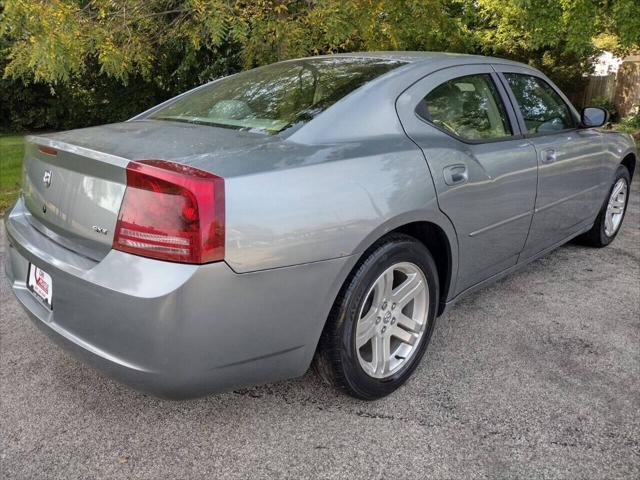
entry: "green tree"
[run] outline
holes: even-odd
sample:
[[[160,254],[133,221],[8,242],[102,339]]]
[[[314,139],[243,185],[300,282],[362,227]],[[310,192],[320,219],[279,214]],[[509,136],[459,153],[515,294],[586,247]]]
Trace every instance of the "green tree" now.
[[[621,54],[640,45],[640,0],[469,0],[467,7],[476,11],[472,30],[483,53],[506,57],[530,63],[549,74],[563,89],[570,93],[580,91],[585,80],[582,75],[590,71],[592,58],[603,46]]]
[[[95,114],[90,121],[116,120],[141,103],[154,102],[212,78],[246,68],[298,56],[362,50],[440,50],[495,55],[527,62],[542,69],[570,93],[580,91],[583,73],[590,71],[590,57],[603,47],[622,53],[640,45],[640,0],[0,0],[0,67],[3,79],[0,88],[29,88],[23,85],[36,86],[32,90],[90,108]],[[134,95],[132,101],[117,105],[117,91]],[[104,115],[112,107],[123,112]]]
[[[473,47],[463,24],[449,13],[446,0],[320,0],[316,1],[278,0],[233,1],[229,0],[6,0],[0,24],[0,33],[11,40],[4,75],[51,82],[64,82],[82,72],[90,58],[97,58],[103,72],[126,82],[130,74],[139,74],[150,79],[155,63],[164,61],[163,52],[179,52],[188,61],[202,49],[217,49],[226,43],[239,47],[243,67],[248,67],[302,55],[362,49],[443,49],[463,52]]]

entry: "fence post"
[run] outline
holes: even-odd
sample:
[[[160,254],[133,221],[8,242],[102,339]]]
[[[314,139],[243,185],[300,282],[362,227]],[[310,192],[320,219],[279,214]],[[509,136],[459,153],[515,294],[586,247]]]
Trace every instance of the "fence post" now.
[[[640,105],[640,55],[636,55],[637,60],[625,61],[621,65],[618,71],[618,76],[615,89],[613,102],[621,117],[627,116],[635,113]]]

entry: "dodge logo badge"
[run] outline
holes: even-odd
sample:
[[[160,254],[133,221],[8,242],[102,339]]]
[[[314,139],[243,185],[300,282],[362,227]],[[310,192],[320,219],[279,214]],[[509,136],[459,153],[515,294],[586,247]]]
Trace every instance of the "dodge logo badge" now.
[[[48,188],[49,188],[51,184],[52,180],[52,173],[50,170],[45,170],[44,172],[43,179],[43,183],[47,189]]]

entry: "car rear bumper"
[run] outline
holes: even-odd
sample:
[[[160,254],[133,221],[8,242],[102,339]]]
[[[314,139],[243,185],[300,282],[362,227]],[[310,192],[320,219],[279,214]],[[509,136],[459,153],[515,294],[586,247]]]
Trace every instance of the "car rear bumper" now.
[[[258,272],[237,274],[224,262],[201,265],[187,265],[148,259],[113,250],[98,262],[79,255],[61,246],[32,226],[28,214],[20,201],[5,218],[6,238],[5,271],[14,293],[33,321],[58,343],[118,380],[158,395],[175,398],[187,398],[244,385],[274,381],[303,374],[309,366],[320,334],[334,299],[354,260],[350,257]],[[45,270],[52,277],[53,297],[51,310],[36,298],[26,285],[29,262]]]

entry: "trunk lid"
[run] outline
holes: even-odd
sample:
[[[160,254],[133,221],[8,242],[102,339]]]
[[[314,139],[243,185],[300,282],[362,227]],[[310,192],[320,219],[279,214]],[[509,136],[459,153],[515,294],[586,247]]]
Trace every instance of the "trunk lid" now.
[[[26,138],[22,188],[24,204],[30,214],[28,218],[34,227],[61,245],[96,260],[103,258],[111,249],[114,229],[126,185],[126,173],[127,159],[43,137],[30,136]]]
[[[126,187],[126,168],[131,160],[167,160],[192,166],[208,171],[226,179],[297,167],[328,160],[328,155],[315,155],[325,147],[297,144],[285,141],[281,137],[222,128],[165,121],[139,120],[43,135],[27,137],[23,184],[23,196],[30,222],[43,233],[67,248],[97,260],[103,258],[111,249],[118,215]],[[55,154],[45,152],[49,148],[55,150]],[[45,176],[49,175],[49,186]]]

